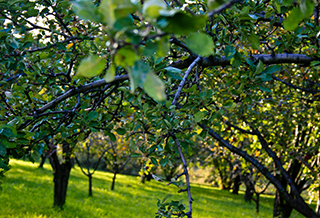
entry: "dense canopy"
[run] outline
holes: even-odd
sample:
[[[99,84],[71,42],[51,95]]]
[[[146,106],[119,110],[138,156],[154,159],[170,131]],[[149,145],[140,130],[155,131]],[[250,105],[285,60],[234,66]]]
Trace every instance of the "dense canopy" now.
[[[319,190],[318,166],[319,162],[319,63],[319,4],[312,0],[225,0],[100,0],[0,0],[0,168],[1,177],[8,169],[9,159],[27,157],[32,160],[38,154],[61,145],[68,156],[75,144],[87,138],[91,132],[101,132],[115,142],[117,135],[123,135],[133,151],[133,156],[156,165],[171,166],[178,156],[185,169],[173,182],[189,195],[188,205],[159,202],[158,217],[183,216],[192,217],[192,191],[189,184],[188,160],[203,161],[207,158],[201,154],[201,149],[221,146],[233,152],[242,163],[243,167],[250,166],[258,171],[277,188],[274,214],[288,217],[293,208],[307,217],[320,217],[308,206],[300,193],[306,189]],[[186,185],[182,187],[178,180],[185,177]]]

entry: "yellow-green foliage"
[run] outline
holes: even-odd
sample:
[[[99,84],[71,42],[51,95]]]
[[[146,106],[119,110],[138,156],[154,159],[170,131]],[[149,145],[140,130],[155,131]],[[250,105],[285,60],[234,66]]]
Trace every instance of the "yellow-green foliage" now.
[[[52,207],[53,199],[53,182],[52,169],[47,163],[43,169],[37,168],[38,164],[16,160],[10,161],[12,168],[6,175],[7,177],[4,182],[4,189],[0,197],[0,217],[12,218],[13,217],[26,218],[30,217],[47,218],[51,217],[60,218],[68,217],[72,218],[81,217],[99,218],[103,217],[112,218],[148,218],[154,217],[157,210],[157,198],[163,199],[168,193],[175,195],[168,200],[178,200],[183,198],[185,203],[187,203],[186,193],[177,194],[177,188],[173,186],[168,186],[163,182],[152,181],[142,185],[137,177],[132,176],[118,175],[114,192],[110,190],[112,174],[104,172],[95,172],[93,180],[93,197],[88,197],[88,181],[78,168],[72,169],[69,182],[67,200],[64,210],[60,210]],[[195,218],[203,218],[216,217],[220,218],[227,217],[271,217],[273,199],[269,196],[261,196],[260,213],[256,215],[255,208],[255,204],[244,203],[243,198],[243,194],[236,196],[226,191],[222,191],[211,187],[196,185],[192,185],[192,192],[194,200],[193,209]],[[303,217],[294,212],[292,217]]]

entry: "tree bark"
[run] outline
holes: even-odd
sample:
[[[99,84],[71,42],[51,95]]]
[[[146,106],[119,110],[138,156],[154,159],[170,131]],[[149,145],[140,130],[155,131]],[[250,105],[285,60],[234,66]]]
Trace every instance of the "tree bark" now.
[[[240,175],[237,175],[234,179],[233,184],[233,188],[232,186],[233,192],[231,193],[235,194],[239,194],[239,191],[241,183],[241,179]]]
[[[63,145],[63,154],[65,158],[62,162],[61,164],[55,150],[50,157],[50,162],[54,171],[53,173],[54,177],[53,182],[54,180],[54,203],[53,205],[62,209],[66,201],[67,190],[68,182],[72,165],[70,159],[70,147],[68,144],[64,144],[66,145]]]
[[[258,193],[256,193],[256,201],[255,199],[256,207],[256,212],[259,213],[259,208],[260,198],[260,194]]]
[[[43,166],[45,162],[47,157],[47,153],[42,153],[41,156],[41,160],[39,166],[39,168],[43,168]]]
[[[252,198],[253,200],[254,189],[254,185],[251,180],[251,178],[249,178],[249,175],[244,175],[245,179],[244,177],[244,181],[246,188],[244,198],[245,201],[251,202]]]
[[[111,190],[114,190],[115,183],[117,172],[114,172],[113,180],[112,181]]]
[[[90,196],[94,195],[92,193],[92,174],[90,174],[88,175],[89,181],[89,196]]]

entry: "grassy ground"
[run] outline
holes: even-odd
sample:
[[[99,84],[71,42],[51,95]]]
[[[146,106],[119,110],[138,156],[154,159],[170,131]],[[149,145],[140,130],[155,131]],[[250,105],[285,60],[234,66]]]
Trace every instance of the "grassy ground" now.
[[[3,185],[3,191],[0,196],[0,217],[12,218],[13,217],[25,218],[32,217],[44,218],[53,217],[82,217],[99,218],[103,217],[112,218],[145,218],[154,217],[157,210],[157,198],[162,199],[169,193],[175,195],[169,199],[174,199],[178,200],[183,198],[185,203],[187,203],[186,193],[177,194],[177,188],[173,186],[168,186],[164,183],[152,181],[142,185],[137,177],[132,176],[118,175],[114,192],[110,190],[112,174],[104,172],[95,172],[93,180],[93,197],[88,197],[88,181],[78,168],[72,169],[68,189],[67,202],[63,211],[52,207],[53,199],[53,181],[52,170],[48,164],[42,169],[37,168],[38,165],[18,160],[11,160],[12,169],[6,174],[6,178]],[[244,203],[243,198],[243,193],[237,196],[226,191],[222,191],[216,188],[198,185],[193,185],[191,189],[194,200],[193,207],[193,217],[197,218],[254,217],[272,217],[272,207],[273,199],[269,196],[261,196],[260,210],[259,214],[255,213],[255,207],[254,203]],[[302,217],[295,210],[291,217]]]

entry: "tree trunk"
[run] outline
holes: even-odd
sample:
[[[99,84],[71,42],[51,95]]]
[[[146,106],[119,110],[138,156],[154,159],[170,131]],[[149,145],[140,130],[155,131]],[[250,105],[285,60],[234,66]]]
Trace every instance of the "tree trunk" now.
[[[115,170],[114,174],[111,187],[111,190],[114,190],[115,182],[117,173]]]
[[[291,204],[283,203],[285,202],[278,191],[276,191],[276,196],[274,202],[273,217],[289,218],[293,209],[293,207],[289,205]]]
[[[88,175],[89,181],[89,196],[92,196],[92,174],[90,174]]]
[[[244,198],[245,201],[251,202],[252,198],[253,200],[253,195],[255,191],[254,185],[251,179],[251,176],[249,174],[245,173],[243,176],[244,180],[244,183],[246,188]]]
[[[69,163],[64,163],[60,165],[54,173],[54,206],[59,206],[57,207],[63,208],[64,205],[66,200],[67,189],[69,176],[70,175],[71,165],[69,161],[67,162]]]
[[[45,162],[47,157],[47,153],[42,153],[41,156],[41,160],[39,166],[39,168],[43,168],[43,166]]]
[[[233,191],[232,193],[234,194],[238,194],[239,192],[240,187],[241,183],[241,179],[240,175],[238,175],[234,178]]]
[[[256,212],[259,213],[259,206],[260,198],[260,194],[258,193],[256,193],[256,201],[255,199],[256,207]]]
[[[70,161],[70,155],[69,151],[71,150],[69,145],[63,145],[63,155],[65,159],[62,163],[60,163],[56,152],[52,152],[54,153],[50,156],[50,162],[54,171],[53,173],[54,177],[53,182],[54,180],[54,205],[55,207],[59,207],[62,209],[66,201],[67,189],[69,177],[72,166],[71,162]]]

